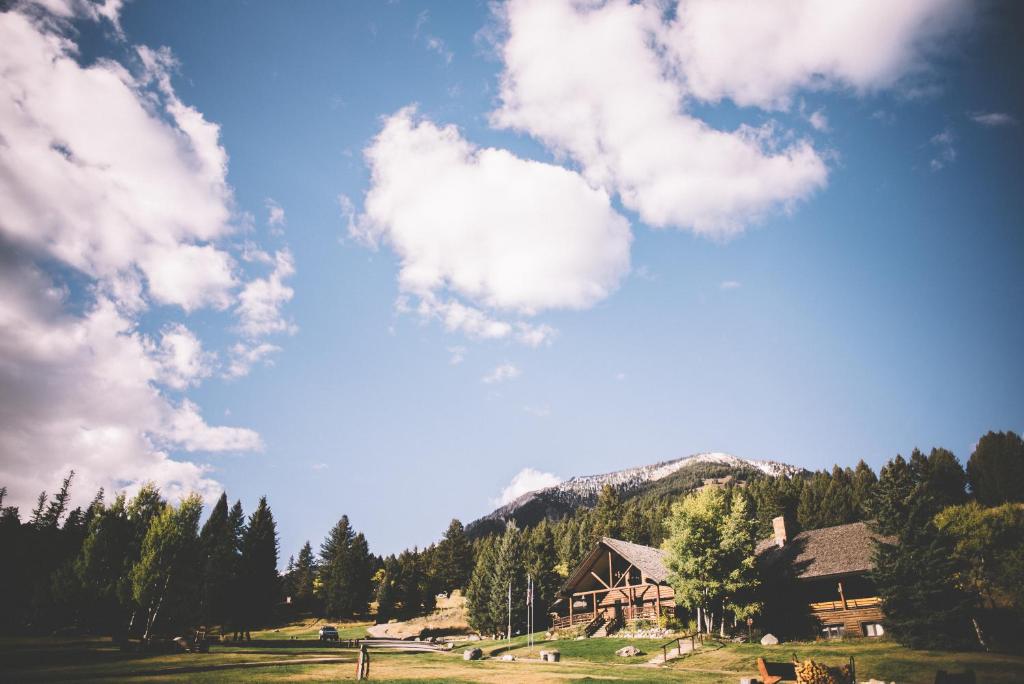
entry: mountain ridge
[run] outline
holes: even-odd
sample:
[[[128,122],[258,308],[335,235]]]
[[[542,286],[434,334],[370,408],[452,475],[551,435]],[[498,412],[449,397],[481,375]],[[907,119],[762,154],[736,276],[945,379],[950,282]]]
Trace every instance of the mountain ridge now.
[[[467,525],[467,531],[474,536],[481,536],[502,529],[511,519],[522,525],[536,524],[541,518],[558,519],[581,507],[592,506],[604,485],[612,485],[624,499],[644,493],[654,485],[695,466],[706,465],[720,473],[751,476],[759,474],[790,477],[805,472],[803,468],[772,460],[747,459],[721,452],[702,452],[675,459],[599,474],[572,477],[556,485],[527,492]]]

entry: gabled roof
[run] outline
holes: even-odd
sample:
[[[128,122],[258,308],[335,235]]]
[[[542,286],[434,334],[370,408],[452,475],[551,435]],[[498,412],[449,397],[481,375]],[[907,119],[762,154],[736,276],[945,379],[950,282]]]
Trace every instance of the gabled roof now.
[[[599,556],[609,550],[621,557],[638,569],[649,580],[660,583],[668,580],[668,572],[664,563],[664,552],[660,549],[632,543],[608,537],[602,537],[594,547],[569,576],[563,585],[563,592],[566,592],[588,574],[589,570],[597,560]]]
[[[792,564],[797,578],[805,579],[866,572],[875,568],[872,560],[873,540],[880,537],[872,532],[865,522],[856,522],[837,526],[805,531],[796,535],[782,547],[778,547],[774,538],[762,540],[756,547],[756,554],[771,564],[788,559]]]

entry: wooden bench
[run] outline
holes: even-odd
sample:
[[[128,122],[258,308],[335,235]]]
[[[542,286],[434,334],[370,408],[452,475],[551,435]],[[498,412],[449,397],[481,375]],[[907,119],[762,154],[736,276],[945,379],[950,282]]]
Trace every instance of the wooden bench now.
[[[763,684],[776,684],[784,679],[788,679],[795,680],[795,671],[794,666],[790,663],[768,663],[761,657],[757,657],[757,665]]]

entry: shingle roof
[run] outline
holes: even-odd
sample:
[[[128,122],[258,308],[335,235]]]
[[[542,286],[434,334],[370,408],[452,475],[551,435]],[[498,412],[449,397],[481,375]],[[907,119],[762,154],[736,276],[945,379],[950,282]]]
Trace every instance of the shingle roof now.
[[[603,553],[608,549],[619,555],[643,573],[647,579],[656,582],[665,582],[668,578],[668,572],[664,563],[664,552],[660,549],[632,543],[608,537],[602,537],[594,547],[567,578],[563,585],[563,592],[567,591],[585,576],[599,555]]]
[[[863,521],[836,526],[805,531],[796,535],[782,547],[778,547],[774,538],[762,540],[756,547],[756,553],[771,564],[787,558],[791,560],[797,577],[803,579],[870,571],[874,566],[872,561],[873,539],[878,538]]]
[[[628,542],[604,536],[600,541],[631,563],[649,579],[657,581],[668,581],[668,571],[664,563],[664,550]]]

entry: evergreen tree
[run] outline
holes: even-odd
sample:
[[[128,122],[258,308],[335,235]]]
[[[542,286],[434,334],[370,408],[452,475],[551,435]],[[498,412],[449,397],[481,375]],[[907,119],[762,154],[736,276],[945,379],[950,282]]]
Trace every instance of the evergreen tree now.
[[[472,568],[473,551],[462,524],[458,519],[453,519],[446,530],[443,540],[438,544],[436,552],[438,563],[437,579],[440,590],[449,593],[455,589],[466,589]]]
[[[547,626],[547,609],[556,599],[562,580],[556,569],[557,555],[555,548],[555,539],[551,527],[545,520],[526,533],[528,539],[524,569],[533,582],[534,590],[534,618],[537,627]]]
[[[935,503],[938,508],[963,504],[967,501],[966,487],[967,481],[965,471],[953,453],[945,449],[939,448],[933,448],[928,457],[928,487],[935,499]]]
[[[870,516],[871,503],[878,479],[873,470],[861,459],[854,470],[852,481],[853,500],[858,520],[867,520]]]
[[[200,595],[200,610],[201,620],[208,625],[218,624],[223,625],[229,621],[231,610],[231,597],[232,585],[238,581],[237,575],[238,565],[235,553],[235,540],[229,522],[229,511],[226,493],[222,493],[200,533],[200,545],[202,557],[202,583]]]
[[[377,573],[375,578],[377,587],[376,594],[376,599],[378,606],[376,622],[385,623],[399,616],[399,589],[398,584],[401,573],[397,558],[392,555],[384,559],[382,568]]]
[[[875,496],[876,531],[894,537],[875,541],[873,576],[878,587],[886,617],[887,631],[899,642],[912,648],[964,648],[971,644],[971,622],[972,598],[955,581],[959,573],[950,536],[938,529],[933,521],[938,509],[937,498],[931,490],[927,460],[916,450],[909,463],[898,456],[882,469]]]
[[[279,548],[275,522],[265,496],[260,498],[256,509],[250,517],[242,541],[241,566],[241,585],[245,591],[245,625],[248,632],[249,627],[266,625],[272,620],[274,609],[280,598],[280,581],[277,570]]]
[[[982,505],[995,506],[1008,502],[1024,502],[1024,489],[1021,485],[1024,480],[1024,440],[1013,431],[1005,432],[989,432],[980,439],[967,464],[966,473],[973,495]]]
[[[294,601],[299,610],[313,610],[315,603],[314,588],[317,571],[316,559],[309,541],[307,541],[300,550],[293,572],[292,588]]]
[[[364,611],[369,600],[371,571],[369,554],[366,548],[365,538],[355,533],[351,526],[347,516],[343,515],[331,531],[321,546],[320,578],[324,612],[329,616],[346,617]]]
[[[522,534],[514,523],[510,523],[503,534],[498,540],[494,550],[492,587],[488,603],[492,624],[502,626],[498,631],[507,634],[509,613],[508,599],[510,587],[512,599],[511,623],[513,634],[525,631],[525,607],[523,599],[525,595],[525,566],[522,546]]]
[[[593,511],[594,528],[594,534],[597,538],[606,537],[619,538],[621,534],[623,516],[622,503],[618,493],[612,485],[606,484],[602,487]]]
[[[499,623],[495,622],[491,609],[492,595],[496,590],[496,585],[494,572],[497,537],[493,536],[482,539],[478,545],[473,571],[467,590],[467,601],[466,606],[468,618],[470,625],[484,635],[494,635],[500,631]]]

